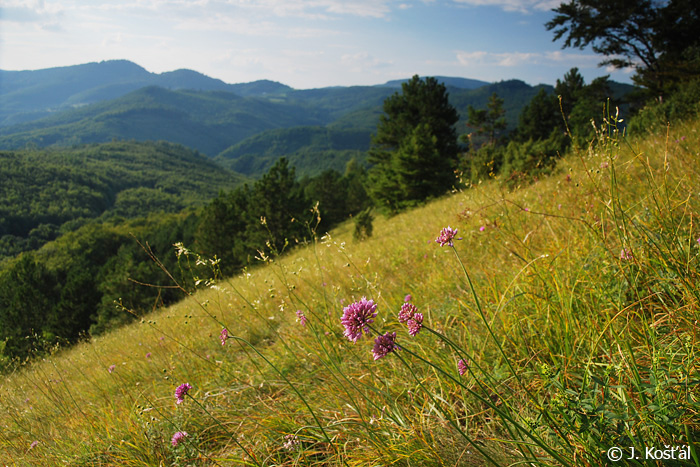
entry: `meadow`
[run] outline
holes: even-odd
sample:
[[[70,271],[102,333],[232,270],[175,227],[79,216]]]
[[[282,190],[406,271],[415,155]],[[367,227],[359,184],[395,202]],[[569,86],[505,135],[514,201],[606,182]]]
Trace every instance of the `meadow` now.
[[[3,378],[0,402],[0,461],[11,466],[119,466],[468,465],[610,465],[621,448],[618,465],[700,465],[700,376],[698,262],[700,258],[698,183],[700,176],[700,122],[693,120],[645,135],[623,136],[615,116],[596,123],[596,138],[562,158],[551,176],[511,188],[502,179],[487,180],[391,218],[376,217],[371,238],[357,242],[349,222],[281,256],[260,254],[260,265],[233,277],[219,277],[217,260],[199,257],[182,244],[172,250],[182,261],[206,266],[211,274],[196,278],[197,290],[182,289],[182,302],[155,311],[140,321],[33,362]],[[308,224],[312,231],[317,213],[309,212]]]

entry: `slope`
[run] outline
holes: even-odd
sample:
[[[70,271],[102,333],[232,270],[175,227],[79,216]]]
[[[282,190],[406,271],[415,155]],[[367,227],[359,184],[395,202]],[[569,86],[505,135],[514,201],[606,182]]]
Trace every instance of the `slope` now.
[[[613,127],[583,153],[568,155],[555,175],[510,193],[495,180],[389,219],[377,219],[372,239],[352,243],[348,225],[315,244],[241,275],[207,284],[194,296],[148,319],[7,376],[0,404],[0,452],[19,465],[202,465],[369,465],[509,465],[519,463],[558,465],[610,465],[605,454],[625,436],[637,447],[671,445],[696,452],[700,349],[698,345],[698,233],[690,214],[700,210],[696,187],[700,122],[694,121],[625,145]],[[373,318],[357,325],[373,337],[349,343],[339,318],[353,302],[356,319]],[[419,333],[411,337],[396,316],[407,300],[421,312]],[[453,248],[436,244],[435,237],[448,225],[459,230]],[[375,301],[377,309],[358,304],[363,296]]]
[[[13,256],[22,251],[38,248],[42,244],[93,219],[144,217],[153,212],[178,212],[187,207],[203,205],[224,189],[230,190],[246,181],[244,176],[221,168],[208,159],[184,147],[168,143],[131,143],[119,142],[56,150],[0,152],[0,259]]]

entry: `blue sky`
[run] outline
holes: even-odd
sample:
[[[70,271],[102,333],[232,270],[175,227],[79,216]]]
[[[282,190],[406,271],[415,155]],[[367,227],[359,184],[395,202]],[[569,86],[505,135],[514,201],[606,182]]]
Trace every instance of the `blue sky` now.
[[[615,81],[630,82],[630,72],[608,70],[598,67],[601,57],[588,50],[563,49],[544,26],[561,0],[159,0],[0,0],[0,70],[36,69],[115,59],[130,60],[155,73],[189,68],[232,84],[270,78],[299,89],[329,86],[370,85],[412,76],[455,76],[490,81],[520,79],[530,84],[553,84],[572,67],[578,67],[587,82],[608,73]]]

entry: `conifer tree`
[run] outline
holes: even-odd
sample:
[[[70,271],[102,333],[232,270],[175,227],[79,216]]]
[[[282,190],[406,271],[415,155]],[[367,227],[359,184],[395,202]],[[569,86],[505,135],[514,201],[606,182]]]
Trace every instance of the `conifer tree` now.
[[[394,94],[384,101],[384,113],[381,117],[376,133],[373,137],[368,159],[374,165],[369,172],[369,192],[376,202],[393,212],[431,197],[440,195],[450,189],[455,180],[454,172],[459,152],[454,126],[459,118],[458,113],[449,102],[446,87],[434,78],[421,79],[417,75],[402,85],[402,92]]]

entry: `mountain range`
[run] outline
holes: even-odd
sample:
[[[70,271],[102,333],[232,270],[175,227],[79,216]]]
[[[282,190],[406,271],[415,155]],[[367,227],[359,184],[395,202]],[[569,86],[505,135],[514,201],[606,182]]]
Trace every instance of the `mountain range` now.
[[[404,79],[373,86],[334,87],[298,90],[277,82],[262,80],[249,83],[229,84],[191,70],[178,70],[157,75],[125,59],[32,71],[0,71],[0,149],[13,149],[56,146],[61,147],[118,140],[151,141],[163,140],[181,144],[198,151],[225,166],[255,177],[263,173],[281,156],[287,156],[301,174],[314,174],[325,168],[343,170],[348,158],[359,157],[369,148],[370,135],[375,131],[384,100],[399,89]],[[465,78],[435,77],[446,85],[451,101],[462,117],[457,127],[458,133],[466,132],[467,107],[483,108],[494,91],[503,99],[509,128],[514,128],[521,110],[541,88],[552,90],[550,85],[531,86],[519,80],[491,83]]]

